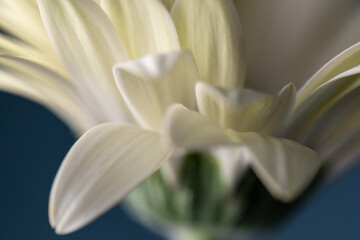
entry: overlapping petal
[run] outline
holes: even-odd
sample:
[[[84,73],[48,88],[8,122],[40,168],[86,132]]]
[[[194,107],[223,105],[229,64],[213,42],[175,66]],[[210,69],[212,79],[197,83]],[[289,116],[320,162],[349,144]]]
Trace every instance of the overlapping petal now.
[[[359,42],[344,51],[335,57],[328,63],[324,66],[316,73],[315,73],[313,77],[307,81],[303,87],[299,90],[297,98],[296,106],[300,105],[306,98],[310,96],[312,92],[325,83],[340,74],[360,64],[360,42]]]
[[[157,0],[102,0],[101,5],[105,12],[106,12],[117,29],[132,59],[136,59],[148,54],[163,53],[180,49],[180,46],[176,30],[169,13],[161,3]]]
[[[297,107],[293,113],[292,113],[290,118],[284,129],[284,134],[288,137],[304,143],[304,138],[309,130],[318,119],[325,114],[327,110],[343,97],[354,89],[360,85],[360,66],[351,69],[337,76],[319,87]]]
[[[117,62],[129,59],[128,58],[127,52],[116,30],[100,7],[93,0],[80,0],[76,1],[66,0],[39,0],[38,3],[43,21],[54,46],[77,85],[80,94],[90,102],[94,112],[98,113],[99,117],[104,121],[111,120],[117,120],[123,122],[131,121],[131,117],[128,112],[121,96],[118,92],[112,73],[112,66]]]
[[[64,160],[56,177],[51,191],[49,207],[49,216],[52,226],[56,228],[57,233],[64,234],[74,231],[82,227],[115,205],[130,191],[158,169],[162,164],[171,155],[171,149],[165,147],[159,134],[150,131],[146,131],[136,126],[131,125],[127,126],[117,123],[107,123],[98,126],[85,133],[76,143],[72,148]]]
[[[199,79],[195,61],[192,55],[189,51],[179,51],[166,54],[150,55],[138,60],[117,64],[114,68],[114,73],[118,86],[134,116],[142,126],[156,130],[160,129],[162,118],[168,106],[173,103],[182,103],[193,110],[196,106],[195,93],[195,82]]]
[[[165,118],[165,133],[170,142],[177,147],[185,148],[189,150],[208,148],[221,145],[238,146],[245,153],[244,156],[251,166],[259,178],[273,196],[283,201],[291,201],[297,197],[308,185],[317,173],[320,165],[317,155],[314,150],[289,140],[265,136],[256,133],[248,132],[236,132],[230,129],[226,130],[221,128],[199,113],[191,111],[180,105],[173,105],[168,111]]]
[[[226,0],[178,0],[174,3],[171,14],[177,30],[180,42],[182,48],[190,49],[194,55],[199,69],[200,79],[214,85],[225,88],[231,88],[242,85],[244,81],[245,71],[245,63],[242,48],[240,21],[232,1]]]
[[[278,96],[272,96],[261,94],[257,92],[246,89],[235,89],[227,91],[223,91],[205,83],[199,82],[196,86],[196,93],[199,110],[200,112],[224,128],[231,128],[237,131],[254,131],[269,134],[274,134],[275,130],[280,126],[287,115],[290,112],[294,102],[295,96],[295,91],[294,87],[291,83],[281,91]]]
[[[76,93],[75,86],[66,79],[56,73],[45,67],[27,60],[19,58],[7,56],[0,56],[0,90],[6,91],[36,101],[45,106],[55,113],[61,118],[70,126],[72,127],[73,131],[79,134],[98,123],[96,118],[94,118],[88,110],[86,104]]]

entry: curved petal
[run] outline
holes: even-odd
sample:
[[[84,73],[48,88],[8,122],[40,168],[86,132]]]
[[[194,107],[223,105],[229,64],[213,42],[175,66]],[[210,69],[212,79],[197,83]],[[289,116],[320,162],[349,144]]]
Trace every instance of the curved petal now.
[[[117,29],[132,59],[136,59],[148,54],[163,53],[175,50],[179,50],[180,46],[176,30],[169,13],[158,0],[102,0],[101,5],[105,12],[106,12]]]
[[[315,151],[309,148],[290,140],[263,136],[256,133],[238,133],[242,143],[247,147],[243,148],[248,152],[248,158],[253,169],[259,178],[265,186],[274,197],[286,202],[289,202],[295,199],[301,194],[314,178],[318,171],[321,163]]]
[[[243,151],[242,155],[251,166],[259,178],[268,190],[274,197],[284,201],[292,201],[307,187],[318,171],[320,164],[316,153],[311,149],[290,140],[264,136],[256,133],[245,132],[239,133],[233,131],[220,128],[208,119],[197,112],[191,111],[180,105],[173,105],[167,112],[164,123],[166,136],[174,146],[189,149],[209,148],[219,146],[237,146]]]
[[[227,88],[231,88],[242,85],[244,81],[245,71],[245,62],[243,58],[242,44],[240,26],[240,21],[234,5],[231,0],[177,0],[173,6],[171,14],[179,36],[180,43],[182,48],[190,49],[193,53],[198,66],[201,80],[220,87]]]
[[[360,99],[360,88],[359,86],[343,97],[330,108],[312,127],[304,138],[305,145],[312,146],[318,152],[322,160],[328,161],[328,158],[332,158],[333,154],[343,148],[345,148],[344,144],[349,144],[348,140],[354,137],[352,136],[360,131],[360,111],[359,107]],[[342,158],[338,159],[342,161]]]
[[[6,91],[35,101],[47,107],[56,114],[70,126],[76,133],[81,134],[82,132],[98,123],[96,119],[89,113],[86,105],[77,95],[75,88],[69,81],[47,68],[32,62],[19,58],[0,55],[0,90]]]
[[[246,86],[269,93],[276,93],[279,89],[290,81],[294,83],[297,88],[301,87],[313,74],[337,54],[360,40],[360,33],[358,29],[360,14],[358,1],[350,0],[271,0],[233,0],[237,5],[243,28],[243,33],[248,66],[247,71]]]
[[[295,98],[295,91],[294,86],[290,84],[284,88],[278,96],[271,96],[263,95],[253,91],[245,89],[240,89],[227,91],[223,91],[203,82],[199,82],[196,86],[196,94],[199,111],[224,128],[231,128],[237,131],[254,131],[269,134],[273,134],[278,127],[280,126],[291,109]]]
[[[299,91],[297,95],[297,99],[296,106],[300,105],[308,96],[319,87],[323,84],[340,74],[360,64],[360,42],[359,42],[344,51],[331,60],[331,61],[321,68],[312,78],[308,80],[305,84]]]
[[[121,96],[118,92],[112,73],[112,66],[117,62],[129,59],[127,53],[118,34],[106,15],[94,1],[90,0],[79,0],[75,1],[67,0],[38,0],[41,15],[47,31],[58,53],[78,87],[80,94],[86,99],[92,100],[93,111],[98,113],[99,117],[103,118],[103,121],[114,120],[125,122],[130,121],[131,118]]]
[[[297,107],[291,115],[283,130],[282,134],[287,137],[303,142],[307,133],[316,122],[325,112],[345,95],[360,85],[360,65],[347,71],[337,76],[318,88]]]
[[[143,130],[136,126],[125,126],[118,123],[106,123],[93,128],[84,134],[75,144],[65,158],[56,177],[51,191],[49,207],[49,216],[52,226],[55,227],[57,233],[64,234],[74,231],[84,226],[117,204],[123,197],[144,180],[160,168],[163,162],[169,158],[171,151],[164,146],[160,137],[157,133]]]
[[[234,144],[238,143],[236,135],[233,131],[229,130],[229,131],[222,129],[207,118],[199,113],[188,109],[182,105],[178,104],[174,104],[168,109],[164,118],[164,132],[168,140],[174,147],[181,148],[185,148],[191,150],[206,148],[212,145],[230,144]]]
[[[162,118],[168,106],[173,103],[182,103],[193,110],[196,106],[195,93],[195,83],[198,78],[198,74],[195,62],[192,55],[189,51],[180,51],[166,54],[156,55],[150,55],[138,60],[118,64],[114,66],[114,73],[119,89],[133,114],[140,124],[147,128],[158,130],[162,122]]]

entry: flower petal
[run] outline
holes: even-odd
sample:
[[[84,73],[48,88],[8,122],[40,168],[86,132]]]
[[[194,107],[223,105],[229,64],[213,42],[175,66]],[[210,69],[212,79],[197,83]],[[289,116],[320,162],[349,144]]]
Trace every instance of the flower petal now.
[[[303,140],[308,146],[312,146],[319,154],[321,159],[326,162],[332,160],[335,153],[341,151],[349,145],[354,144],[349,140],[354,138],[354,136],[360,133],[360,111],[359,107],[360,99],[360,87],[357,87],[334,104],[313,126]],[[343,158],[339,158],[337,162],[343,161]],[[344,167],[343,163],[341,167]]]
[[[112,66],[117,62],[129,59],[126,50],[116,30],[99,6],[93,0],[79,0],[75,1],[67,0],[38,0],[41,15],[47,31],[58,53],[77,85],[80,93],[87,99],[92,99],[94,111],[105,121],[114,120],[125,122],[132,120],[118,91],[112,73]]]
[[[219,127],[207,118],[197,112],[188,109],[182,105],[178,104],[174,104],[168,109],[164,118],[164,132],[172,145],[178,148],[184,148],[192,150],[206,148],[212,145],[231,144],[237,143],[237,138],[233,131],[228,131]]]
[[[337,76],[318,88],[297,107],[291,115],[289,120],[283,130],[282,134],[288,138],[294,139],[301,142],[304,142],[304,138],[313,125],[325,112],[345,95],[360,85],[360,66],[351,69]]]
[[[148,54],[163,53],[175,50],[179,50],[180,46],[176,30],[169,13],[158,0],[106,0],[101,2],[101,6],[108,15],[117,29],[132,59],[136,59]]]
[[[320,166],[320,162],[315,151],[309,148],[292,141],[284,139],[263,136],[256,133],[239,133],[239,136],[242,142],[246,147],[245,148],[248,153],[248,158],[253,169],[261,181],[273,196],[285,202],[290,202],[300,195],[314,178],[318,171]]]
[[[89,113],[86,104],[77,95],[75,88],[69,81],[47,68],[38,64],[19,58],[0,55],[0,90],[7,91],[35,101],[47,107],[56,114],[70,126],[71,126],[74,131],[79,134],[97,123],[97,120]]]
[[[190,49],[193,53],[199,69],[200,79],[214,85],[225,88],[232,88],[243,84],[245,73],[245,62],[243,58],[243,54],[240,27],[240,21],[234,5],[230,0],[177,0],[173,6],[171,14],[178,32],[180,43],[182,48]]]
[[[242,151],[242,155],[251,166],[264,185],[273,196],[283,201],[291,201],[297,197],[306,188],[318,171],[320,164],[316,153],[311,149],[290,140],[264,136],[256,133],[246,132],[237,133],[231,130],[226,130],[219,127],[202,115],[196,112],[191,111],[180,105],[173,105],[167,112],[164,122],[166,136],[173,145],[177,147],[189,149],[199,149],[223,146],[237,146]]]
[[[114,68],[114,73],[118,86],[134,116],[142,126],[155,130],[159,129],[162,122],[162,118],[168,106],[172,103],[182,103],[192,109],[196,107],[195,95],[194,90],[195,86],[195,82],[198,78],[198,74],[195,62],[192,55],[189,51],[180,51],[166,54],[154,55],[150,55],[138,60],[117,64]]]
[[[297,106],[301,104],[307,97],[319,87],[336,76],[360,64],[360,42],[359,42],[344,51],[335,57],[328,63],[324,66],[316,73],[315,73],[313,77],[307,81],[303,87],[299,90],[297,98]]]
[[[161,0],[161,1],[168,10],[169,11],[171,11],[173,5],[175,1],[176,0]]]
[[[273,134],[278,127],[282,124],[282,122],[291,109],[295,96],[295,92],[294,85],[290,84],[283,89],[279,95],[274,97],[272,96],[263,95],[253,91],[245,89],[235,89],[227,91],[223,91],[203,82],[199,82],[196,86],[196,94],[199,111],[224,128],[231,128],[237,131],[254,131],[269,134]]]
[[[114,206],[129,192],[149,176],[159,169],[162,164],[171,155],[171,150],[167,149],[163,144],[159,134],[152,132],[143,130],[136,126],[127,126],[117,123],[106,123],[93,128],[84,134],[74,145],[64,160],[56,177],[51,191],[49,207],[49,216],[52,226],[56,228],[57,233],[64,234],[74,231],[84,226]]]
[[[243,28],[243,33],[248,66],[245,86],[269,93],[276,93],[279,89],[290,81],[294,83],[297,88],[301,87],[316,71],[337,54],[360,40],[360,34],[358,27],[360,16],[358,1],[348,0],[279,0],[233,0],[237,5]]]

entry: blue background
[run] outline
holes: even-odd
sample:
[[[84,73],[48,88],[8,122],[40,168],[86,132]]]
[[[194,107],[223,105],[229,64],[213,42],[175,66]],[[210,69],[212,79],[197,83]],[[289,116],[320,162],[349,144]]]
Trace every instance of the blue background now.
[[[162,239],[141,226],[127,216],[120,207],[116,207],[108,213],[87,227],[73,234],[62,236],[57,236],[48,224],[47,213],[48,196],[53,179],[62,159],[74,141],[69,129],[51,113],[42,107],[26,100],[4,93],[0,93],[0,130],[1,134],[0,143],[0,159],[1,163],[0,172],[0,240],[51,240],[55,239],[64,240],[89,240],[102,239],[106,240],[125,239]],[[316,191],[284,224],[270,233],[260,237],[261,240],[292,240],[345,239],[349,240],[360,239],[360,167],[356,167],[333,183]]]

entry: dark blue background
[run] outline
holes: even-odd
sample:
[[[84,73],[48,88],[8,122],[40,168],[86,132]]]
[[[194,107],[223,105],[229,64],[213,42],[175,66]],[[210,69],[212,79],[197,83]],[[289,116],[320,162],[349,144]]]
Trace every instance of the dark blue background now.
[[[94,240],[102,239],[106,240],[125,239],[162,239],[131,220],[120,207],[116,207],[111,211],[87,227],[73,234],[62,236],[56,236],[48,223],[47,214],[48,197],[51,185],[59,164],[74,141],[70,132],[66,126],[47,110],[40,106],[20,98],[0,92],[0,130],[1,134],[0,143],[0,159],[1,163],[0,172],[0,240],[51,240],[55,239],[64,240]],[[315,192],[302,207],[287,220],[285,224],[266,236],[261,236],[260,240],[292,240],[345,239],[349,240],[360,239],[360,167],[357,167],[334,183]]]

